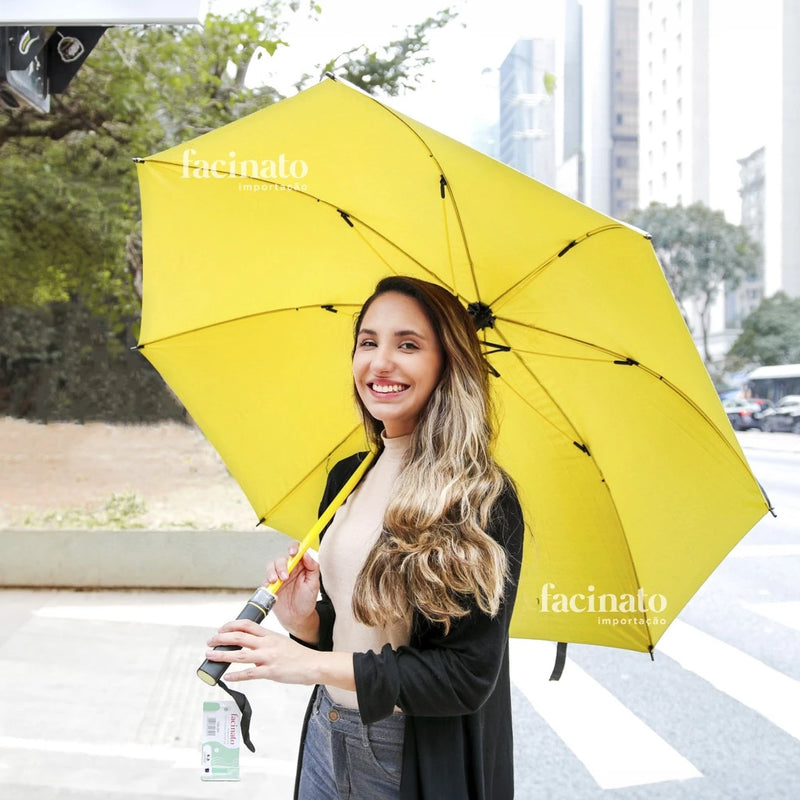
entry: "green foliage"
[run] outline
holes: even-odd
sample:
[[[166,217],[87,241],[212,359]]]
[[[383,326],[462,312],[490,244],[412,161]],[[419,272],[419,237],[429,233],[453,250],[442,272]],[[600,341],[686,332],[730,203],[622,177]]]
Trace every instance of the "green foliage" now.
[[[167,419],[185,420],[185,413],[153,368],[139,353],[129,349],[134,343],[132,318],[116,333],[110,330],[106,320],[94,316],[76,301],[68,303],[52,303],[38,309],[0,308],[0,414],[52,421],[58,420],[71,421],[113,420],[123,422],[149,422]]]
[[[88,509],[80,508],[72,508],[52,511],[37,515],[33,514],[25,517],[21,524],[25,527],[41,529],[54,529],[77,530],[100,529],[113,530],[140,529],[144,527],[142,517],[147,511],[146,504],[134,491],[120,494],[112,493],[100,506]]]
[[[443,9],[434,16],[408,28],[403,36],[378,49],[372,49],[366,45],[360,45],[328,61],[320,71],[321,75],[330,72],[352,83],[368,93],[374,93],[379,89],[391,96],[396,96],[403,90],[413,90],[419,82],[424,70],[433,60],[426,52],[430,44],[429,36],[432,31],[444,27],[458,15],[449,9]],[[299,85],[303,85],[312,76],[305,76]]]
[[[767,366],[774,365],[800,363],[800,298],[791,298],[783,292],[779,292],[769,298],[765,298],[755,310],[743,321],[741,334],[737,338],[728,354],[728,362],[731,369],[739,369],[753,365]]]
[[[680,205],[672,207],[657,203],[653,203],[645,209],[634,212],[627,220],[651,235],[654,248],[671,289],[688,325],[690,318],[686,303],[691,300],[697,305],[706,362],[711,362],[708,346],[711,307],[722,289],[737,287],[746,276],[756,274],[760,261],[760,249],[744,228],[727,222],[722,212],[712,210],[700,202],[686,207]]]

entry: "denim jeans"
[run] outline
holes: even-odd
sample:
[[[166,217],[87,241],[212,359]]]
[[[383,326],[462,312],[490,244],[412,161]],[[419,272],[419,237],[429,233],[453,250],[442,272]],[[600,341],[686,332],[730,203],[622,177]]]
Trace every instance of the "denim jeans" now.
[[[300,800],[397,800],[399,795],[405,722],[403,713],[395,713],[390,717],[371,724],[363,725],[358,710],[335,705],[324,688],[320,685],[313,705],[305,738],[298,796]]]

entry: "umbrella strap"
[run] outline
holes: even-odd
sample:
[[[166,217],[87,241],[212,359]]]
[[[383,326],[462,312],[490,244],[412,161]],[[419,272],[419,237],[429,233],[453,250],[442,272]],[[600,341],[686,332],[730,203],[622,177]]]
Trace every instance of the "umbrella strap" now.
[[[319,531],[324,528],[358,483],[374,460],[376,455],[373,451],[369,451],[349,479],[327,507],[315,525],[306,537],[303,543],[307,549],[309,541],[319,535]],[[233,699],[241,714],[240,727],[242,741],[251,752],[255,752],[255,748],[250,738],[250,725],[252,717],[252,708],[245,694],[231,689],[219,678],[216,683],[222,689]],[[280,587],[279,583],[275,591]]]
[[[247,698],[243,693],[230,689],[222,680],[218,680],[217,685],[225,691],[233,700],[237,706],[241,714],[240,727],[242,741],[251,752],[255,752],[255,748],[250,738],[250,724],[252,716],[252,708]]]
[[[553,669],[549,681],[558,681],[561,677],[565,665],[567,650],[567,642],[558,642],[557,645],[556,657]]]

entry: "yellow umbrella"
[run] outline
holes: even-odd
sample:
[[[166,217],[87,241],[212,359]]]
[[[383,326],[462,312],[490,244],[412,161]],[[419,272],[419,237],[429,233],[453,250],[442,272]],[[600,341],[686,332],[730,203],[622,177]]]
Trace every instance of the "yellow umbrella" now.
[[[237,479],[261,521],[297,539],[312,527],[328,469],[340,458],[365,447],[352,398],[349,359],[354,314],[380,278],[396,272],[442,283],[473,310],[493,373],[499,420],[498,460],[516,480],[529,529],[520,591],[512,626],[514,636],[607,645],[647,651],[739,538],[768,510],[662,274],[647,235],[611,219],[383,105],[340,81],[328,78],[310,90],[138,163],[143,208],[144,292],[140,348],[180,398]]]

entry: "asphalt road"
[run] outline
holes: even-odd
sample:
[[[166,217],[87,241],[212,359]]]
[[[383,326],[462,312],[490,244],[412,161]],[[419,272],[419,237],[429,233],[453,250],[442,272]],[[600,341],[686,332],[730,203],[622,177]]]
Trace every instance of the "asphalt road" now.
[[[659,642],[654,662],[640,653],[572,645],[561,682],[548,682],[555,646],[548,643],[513,641],[515,756],[519,799],[526,800],[631,800],[796,800],[800,795],[800,506],[800,436],[746,432],[739,435],[755,473],[766,489],[779,516],[765,518],[718,568]],[[308,689],[260,683],[247,691],[254,708],[253,737],[258,752],[241,751],[242,779],[235,783],[200,782],[200,725],[202,701],[226,696],[193,678],[210,626],[235,616],[242,604],[240,592],[91,592],[0,590],[0,796],[5,800],[191,800],[289,799],[301,719]]]

